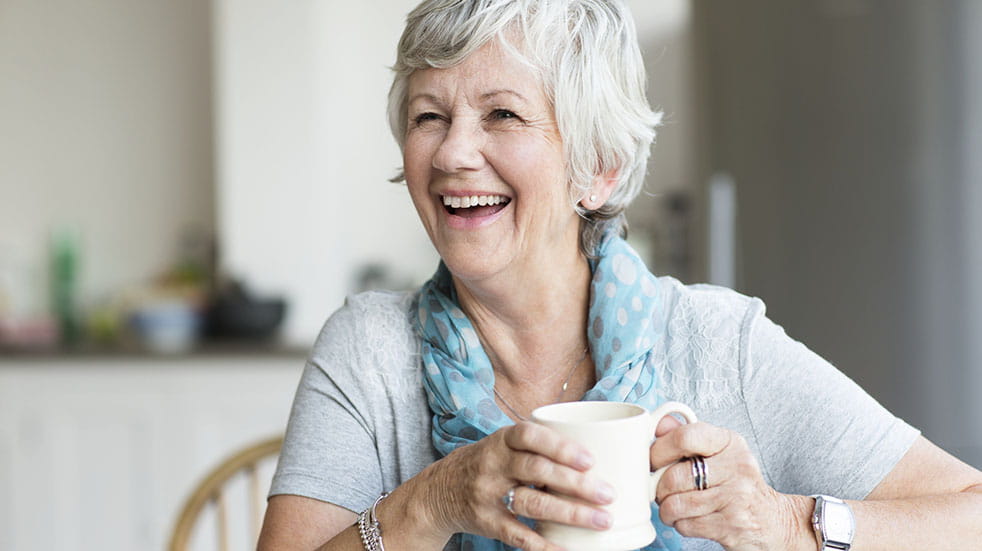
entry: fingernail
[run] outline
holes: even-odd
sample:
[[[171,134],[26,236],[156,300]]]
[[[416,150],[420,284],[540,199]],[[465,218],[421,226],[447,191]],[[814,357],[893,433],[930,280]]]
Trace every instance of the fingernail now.
[[[593,516],[593,522],[595,526],[602,529],[606,529],[610,527],[612,523],[611,515],[606,511],[596,511]]]
[[[582,452],[575,458],[576,467],[580,469],[586,469],[592,467],[594,461],[592,456],[587,452]]]
[[[598,500],[604,503],[609,503],[614,501],[615,495],[615,489],[610,485],[606,483],[602,482],[597,486],[596,495]]]

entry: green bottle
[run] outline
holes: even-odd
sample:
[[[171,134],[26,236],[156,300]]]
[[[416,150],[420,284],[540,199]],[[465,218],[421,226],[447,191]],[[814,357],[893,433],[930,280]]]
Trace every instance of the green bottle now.
[[[53,233],[51,248],[52,306],[59,325],[62,345],[70,346],[78,342],[80,335],[80,330],[77,312],[77,290],[78,252],[77,239],[73,232],[64,230]]]

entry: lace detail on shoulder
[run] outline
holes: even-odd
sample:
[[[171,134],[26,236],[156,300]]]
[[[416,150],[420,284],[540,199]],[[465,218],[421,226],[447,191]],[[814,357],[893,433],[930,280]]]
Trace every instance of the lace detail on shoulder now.
[[[756,300],[722,287],[703,285],[685,286],[673,279],[666,278],[662,280],[668,289],[666,331],[662,354],[658,354],[663,363],[660,368],[664,393],[668,396],[686,401],[696,408],[718,408],[730,405],[740,399],[740,367],[744,324],[747,323],[748,307]]]
[[[334,342],[319,348],[318,352],[329,365],[347,366],[353,370],[359,370],[354,375],[364,379],[368,388],[384,389],[390,398],[399,402],[418,399],[418,391],[422,384],[419,366],[419,341],[412,327],[409,316],[417,293],[407,292],[370,291],[349,297],[345,305],[335,316],[333,331],[338,333]]]

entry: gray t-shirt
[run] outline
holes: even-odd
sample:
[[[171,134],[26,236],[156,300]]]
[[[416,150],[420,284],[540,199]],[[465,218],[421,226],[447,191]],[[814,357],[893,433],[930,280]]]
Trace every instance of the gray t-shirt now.
[[[803,495],[822,493],[848,499],[862,499],[889,473],[920,433],[886,410],[848,378],[765,317],[763,303],[727,289],[705,285],[686,286],[671,278],[661,277],[666,302],[652,322],[661,325],[663,337],[653,349],[663,398],[688,403],[703,421],[741,433],[756,456],[766,481],[779,492]],[[369,292],[354,296],[327,321],[307,362],[296,395],[270,495],[295,494],[333,503],[356,512],[368,508],[382,492],[390,491],[439,458],[429,438],[431,417],[423,387],[418,337],[411,326],[416,293]],[[722,547],[706,540],[686,539],[683,550],[718,550]]]

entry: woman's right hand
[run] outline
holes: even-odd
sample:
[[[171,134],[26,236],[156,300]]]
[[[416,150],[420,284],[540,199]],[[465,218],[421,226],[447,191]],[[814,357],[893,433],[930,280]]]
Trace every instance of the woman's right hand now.
[[[531,422],[522,422],[502,429],[477,442],[460,448],[428,467],[413,480],[424,494],[418,504],[429,510],[428,519],[437,530],[448,538],[454,533],[463,532],[489,537],[526,551],[559,551],[559,547],[551,543],[521,522],[505,508],[502,497],[515,487],[513,507],[516,514],[533,519],[550,521],[598,530],[609,528],[611,520],[609,513],[597,506],[613,501],[613,488],[588,472],[593,460],[585,449],[548,428]],[[546,488],[563,496],[547,493]]]
[[[441,550],[453,534],[463,532],[489,537],[526,551],[560,551],[560,547],[546,540],[506,510],[502,497],[512,488],[516,488],[513,506],[516,514],[539,520],[545,520],[599,530],[609,527],[610,515],[598,506],[611,502],[613,490],[588,472],[593,460],[585,450],[547,427],[527,422],[501,429],[475,443],[460,448],[434,463],[392,491],[391,495],[378,504],[377,512],[386,548],[392,551]],[[270,499],[258,549],[339,551],[364,550],[354,513],[340,506],[309,498],[291,495],[277,495]],[[561,495],[546,493],[545,487]]]

